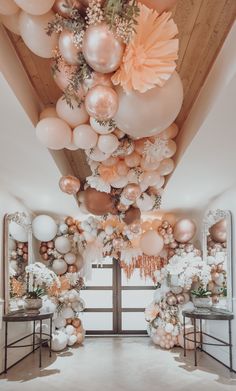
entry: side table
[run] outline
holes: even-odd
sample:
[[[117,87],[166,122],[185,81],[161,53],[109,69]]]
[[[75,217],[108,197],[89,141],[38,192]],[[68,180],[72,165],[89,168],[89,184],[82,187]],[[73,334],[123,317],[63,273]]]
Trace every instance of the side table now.
[[[186,341],[190,341],[194,343],[194,354],[195,366],[197,366],[197,344],[199,343],[197,340],[197,333],[199,333],[197,330],[197,320],[199,320],[200,326],[199,328],[200,332],[200,350],[203,351],[203,345],[220,346],[229,347],[229,361],[230,365],[229,368],[232,372],[232,339],[231,326],[231,322],[234,317],[233,313],[223,313],[215,311],[210,310],[206,313],[202,312],[202,313],[192,310],[194,311],[182,311],[183,318],[184,336],[183,334],[184,340],[184,356],[186,356]],[[222,340],[206,333],[202,331],[202,320],[213,320],[228,321],[228,342]],[[185,326],[186,322],[186,318],[192,319],[194,328],[193,332],[186,333]],[[217,343],[203,342],[203,336],[206,336],[218,342]],[[187,336],[192,335],[193,333],[194,338],[192,339]]]
[[[53,313],[28,314],[24,312],[16,312],[18,313],[7,314],[3,316],[3,320],[5,323],[5,353],[4,370],[5,374],[9,368],[7,367],[8,359],[8,349],[15,348],[32,347],[31,354],[39,347],[39,368],[42,364],[42,344],[49,341],[49,354],[51,358],[52,327],[52,323]],[[8,344],[8,323],[12,323],[15,322],[33,322],[33,332],[23,337]],[[42,333],[42,321],[47,319],[51,320],[50,321],[50,333]],[[18,343],[31,336],[33,337],[32,343],[18,345]],[[36,322],[39,321],[40,325],[39,333],[36,333]],[[12,367],[29,355],[27,354],[11,366]],[[36,335],[39,335],[39,340],[37,343],[35,339]]]

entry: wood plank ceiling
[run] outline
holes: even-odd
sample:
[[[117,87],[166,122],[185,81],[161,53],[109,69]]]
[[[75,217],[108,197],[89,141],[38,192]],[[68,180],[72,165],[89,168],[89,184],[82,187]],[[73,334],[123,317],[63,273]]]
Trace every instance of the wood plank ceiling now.
[[[184,92],[184,100],[182,108],[176,121],[180,128],[181,128],[191,109],[211,68],[236,16],[236,0],[179,0],[177,4],[172,11],[174,19],[178,26],[179,32],[180,48],[177,69],[183,82]],[[43,59],[35,55],[27,49],[20,37],[13,34],[9,33],[10,38],[30,78],[32,83],[38,94],[40,99],[45,106],[54,105],[59,97],[61,96],[61,92],[53,81],[50,70],[50,60]],[[77,151],[64,151],[70,162],[74,174],[83,179],[89,174],[89,169],[84,157],[84,153],[79,150]]]

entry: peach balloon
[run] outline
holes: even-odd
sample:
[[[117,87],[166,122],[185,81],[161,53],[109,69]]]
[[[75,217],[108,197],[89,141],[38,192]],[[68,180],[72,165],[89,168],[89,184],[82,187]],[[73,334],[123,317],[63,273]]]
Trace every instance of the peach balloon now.
[[[156,10],[160,15],[163,11],[167,11],[174,7],[177,2],[177,0],[139,0],[139,2],[147,6],[147,7]]]
[[[103,121],[107,121],[112,118],[113,118],[117,111],[118,107],[118,97],[115,91],[111,87],[97,85],[89,90],[87,94],[85,99],[85,103],[86,109],[90,116],[98,120]]]
[[[217,242],[222,243],[227,241],[227,222],[225,218],[219,221],[212,226],[210,227],[209,231],[211,236],[213,240]]]
[[[126,176],[128,173],[129,169],[124,161],[119,161],[117,164],[117,173],[121,176]]]
[[[40,142],[48,148],[50,149],[57,150],[63,149],[67,145],[71,142],[71,130],[67,123],[61,119],[57,118],[44,118],[37,123],[36,130],[36,135]]]
[[[97,135],[92,128],[88,125],[80,125],[74,129],[73,134],[73,141],[75,145],[82,149],[88,149],[92,148],[96,146],[98,137]]]
[[[73,107],[67,104],[66,100],[61,97],[57,102],[56,106],[56,110],[59,117],[65,121],[73,128],[80,125],[84,124],[88,121],[89,117],[84,105],[82,102],[79,107],[78,104],[75,99],[71,99],[71,103]]]
[[[127,167],[131,168],[136,167],[140,165],[141,157],[138,153],[134,151],[135,152],[133,152],[129,155],[125,157],[125,162],[127,166]]]
[[[140,247],[144,254],[151,256],[157,255],[162,251],[164,244],[162,236],[159,235],[156,231],[150,230],[141,235],[140,243]]]
[[[175,240],[178,242],[182,243],[186,243],[190,241],[194,236],[196,232],[196,227],[195,223],[191,220],[186,218],[184,218],[177,221],[174,227],[174,232],[173,232]]]
[[[96,25],[90,25],[87,29],[84,36],[83,43],[83,53],[86,60],[89,65],[96,71],[102,73],[110,73],[116,70],[121,64],[125,46],[121,39],[117,38],[114,34],[112,30],[106,23],[101,23]]]
[[[84,6],[77,0],[55,0],[55,2],[53,6],[53,11],[61,16],[65,18],[70,18],[71,16],[71,10],[76,8],[83,16],[86,12],[86,10]]]
[[[113,87],[113,84],[111,80],[112,73],[105,74],[97,72],[92,72],[91,76],[83,81],[84,88],[88,91],[90,89],[98,85],[110,87]]]
[[[122,193],[122,197],[123,195],[127,200],[131,201],[135,201],[141,194],[142,193],[141,189],[139,185],[135,183],[129,183],[124,189]]]
[[[159,185],[161,182],[160,174],[156,171],[146,171],[142,176],[142,181],[141,181],[143,185],[152,186],[159,186]],[[161,185],[160,186],[161,188]]]
[[[15,1],[11,0],[1,0],[0,3],[0,14],[7,15],[11,15],[15,14],[19,11],[19,7],[17,6]]]
[[[20,35],[19,20],[20,11],[19,9],[16,13],[9,15],[0,15],[0,20],[6,28],[12,32],[17,35]],[[1,4],[1,0],[0,2]]]
[[[81,48],[77,46],[74,42],[74,33],[70,31],[66,30],[63,30],[60,35],[58,45],[59,43],[59,49],[62,56],[67,63],[71,65],[76,65],[80,64],[79,53],[81,52]]]
[[[169,159],[165,159],[161,161],[159,166],[158,170],[161,176],[162,175],[169,175],[174,169],[174,165],[175,167],[174,161],[172,159],[168,158]]]
[[[69,176],[64,176],[60,178],[59,185],[60,189],[64,192],[71,195],[73,194],[74,196],[80,189],[80,180],[74,176],[68,175]]]
[[[100,150],[105,153],[112,153],[118,148],[119,144],[119,142],[116,136],[112,134],[107,134],[109,135],[100,135],[98,140],[98,144],[97,145]]]
[[[55,70],[52,75],[57,86],[63,91],[65,91],[67,87],[68,87],[70,83],[70,79],[71,79],[73,74],[76,72],[77,68],[77,66],[67,64],[62,58],[57,65],[56,69]],[[51,66],[55,65],[55,61],[53,61]],[[82,86],[81,89],[82,90],[83,90]]]
[[[55,108],[53,107],[46,107],[40,114],[40,120],[44,119],[45,118],[58,118],[58,116]]]
[[[26,46],[35,54],[41,57],[46,58],[51,58],[53,55],[53,51],[56,47],[57,43],[57,35],[55,32],[50,36],[46,34],[46,29],[49,22],[51,22],[55,15],[51,10],[47,13],[42,15],[37,16],[28,14],[25,12],[21,12],[19,19],[19,25],[21,36]],[[38,0],[34,3],[40,3]]]
[[[42,15],[48,12],[52,7],[55,0],[42,0],[38,1],[32,0],[15,0],[15,3],[22,9],[26,12],[32,15]]]
[[[154,171],[159,167],[160,163],[159,161],[149,161],[145,158],[142,158],[140,164],[141,168],[145,171]]]
[[[172,139],[176,137],[178,133],[179,129],[177,125],[174,123],[171,125],[166,129],[159,134],[160,137],[165,140]]]
[[[119,87],[116,88],[119,98],[119,107],[114,119],[117,125],[117,127],[129,135],[137,139],[147,136],[151,136],[161,132],[173,123],[181,108],[183,100],[183,88],[181,80],[178,74],[175,71],[173,74],[163,87],[155,87],[144,93],[132,91],[128,94],[124,92],[123,88]]]
[[[116,166],[117,162],[118,162],[118,158],[114,157],[111,157],[109,158],[104,161],[103,160],[103,165],[108,167],[112,166]]]
[[[148,140],[148,138],[142,138],[138,140],[136,140],[134,141],[134,145],[135,151],[139,153],[139,155],[143,155],[145,146],[145,144]]]
[[[163,151],[163,157],[167,158],[171,158],[176,152],[177,148],[176,142],[170,139],[169,139],[166,146],[165,147]]]
[[[95,118],[91,117],[90,118],[90,124],[93,129],[99,134],[108,134],[113,132],[114,128],[112,126],[111,128],[109,123],[105,124],[100,124]]]

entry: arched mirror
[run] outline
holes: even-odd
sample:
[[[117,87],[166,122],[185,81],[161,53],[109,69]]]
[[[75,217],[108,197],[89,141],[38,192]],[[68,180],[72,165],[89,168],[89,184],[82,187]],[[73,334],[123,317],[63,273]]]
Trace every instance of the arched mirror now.
[[[232,247],[231,226],[232,224],[230,211],[217,209],[218,210],[209,210],[204,220],[203,235],[203,256],[211,268],[211,280],[208,285],[208,290],[212,292],[212,303],[213,309],[228,311],[232,312],[232,253],[231,249]]]
[[[25,267],[32,262],[32,240],[31,225],[29,216],[24,213],[16,212],[17,213],[5,215],[4,220],[4,289],[5,313],[16,312],[24,309],[24,302],[23,297],[25,293]]]

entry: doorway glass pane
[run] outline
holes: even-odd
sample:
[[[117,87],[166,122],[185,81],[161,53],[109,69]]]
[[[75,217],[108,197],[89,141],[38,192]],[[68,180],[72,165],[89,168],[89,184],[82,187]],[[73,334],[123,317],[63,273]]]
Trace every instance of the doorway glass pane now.
[[[112,308],[113,306],[112,300],[113,296],[112,294],[112,290],[84,290],[82,291],[81,292],[81,296],[85,301],[85,308]]]
[[[122,315],[122,330],[126,331],[131,330],[146,330],[147,328],[147,324],[145,320],[144,313],[142,312],[136,312],[138,313],[132,312],[126,312],[128,313],[123,312]]]
[[[154,285],[153,281],[149,278],[145,279],[141,279],[140,275],[140,271],[139,269],[135,269],[133,274],[131,278],[129,279],[128,280],[122,268],[121,270],[121,282],[122,286],[154,286]]]
[[[130,291],[126,290],[122,290],[122,308],[144,308],[153,300],[153,296],[154,290],[134,290]]]
[[[92,330],[101,331],[111,331],[113,328],[113,315],[112,313],[96,312],[98,313],[88,312],[84,312],[81,317],[83,324],[84,329],[88,331]]]
[[[113,275],[113,271],[112,269],[98,268],[93,268],[92,273],[92,279],[86,282],[86,286],[111,286],[112,288],[113,280],[112,282]]]

